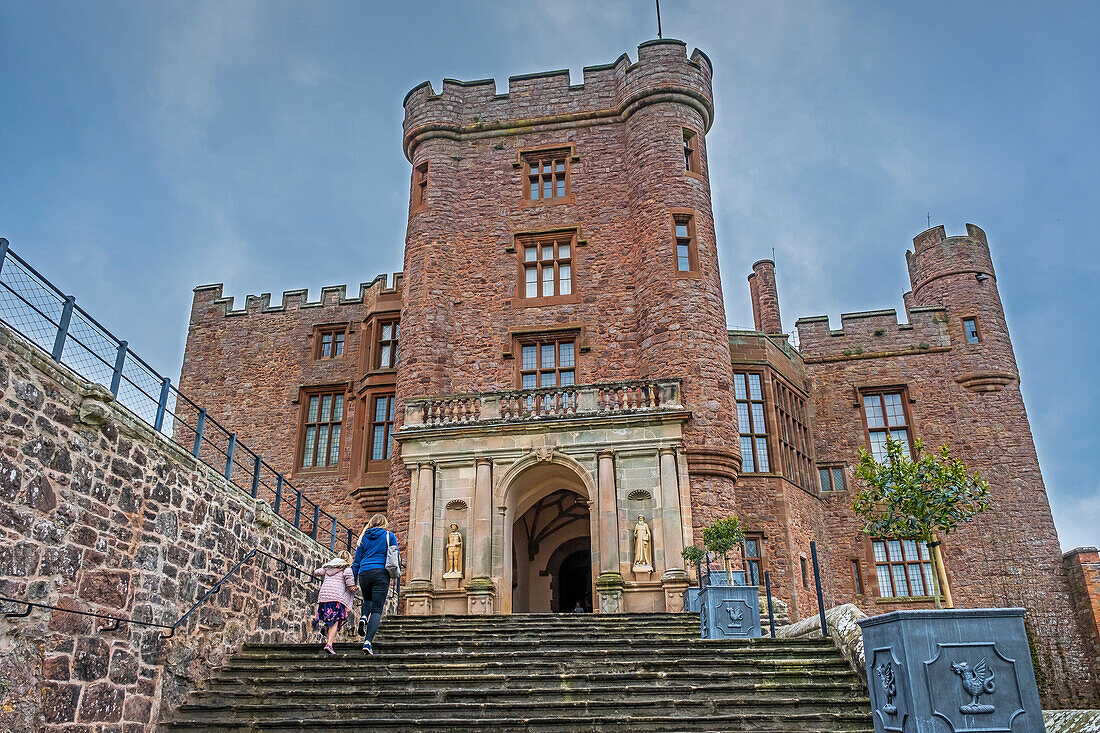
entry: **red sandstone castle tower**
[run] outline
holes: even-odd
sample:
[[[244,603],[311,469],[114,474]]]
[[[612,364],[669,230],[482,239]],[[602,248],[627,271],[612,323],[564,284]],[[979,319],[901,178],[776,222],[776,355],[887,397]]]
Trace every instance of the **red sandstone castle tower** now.
[[[638,60],[584,69],[584,84],[571,85],[566,71],[510,78],[507,94],[498,94],[493,83],[445,81],[440,95],[425,83],[407,95],[404,145],[414,170],[405,259],[404,327],[397,396],[407,409],[393,468],[392,515],[410,518],[411,578],[410,609],[422,613],[454,595],[434,565],[446,518],[438,505],[466,504],[473,519],[454,517],[465,532],[478,595],[491,588],[494,607],[533,610],[545,601],[532,576],[524,601],[513,600],[509,583],[530,572],[510,557],[526,541],[528,562],[539,562],[529,525],[511,540],[519,514],[494,523],[492,507],[507,506],[514,491],[521,506],[565,490],[592,509],[588,531],[603,609],[664,608],[659,578],[673,603],[685,579],[678,550],[691,538],[691,514],[704,521],[731,507],[740,459],[704,141],[713,116],[710,61],[698,50],[689,59],[679,41],[653,41],[640,46]],[[660,561],[642,577],[633,571],[628,531],[637,514],[661,529],[655,547]],[[539,450],[561,475],[549,481],[522,463]],[[507,413],[508,392],[543,387],[548,392],[526,396],[518,411]],[[661,474],[666,485],[657,493],[637,480]],[[661,430],[646,437],[647,420]],[[438,484],[455,487],[450,500]],[[584,539],[564,534],[552,542]],[[470,610],[490,607],[479,599]],[[412,507],[404,508],[407,485]]]

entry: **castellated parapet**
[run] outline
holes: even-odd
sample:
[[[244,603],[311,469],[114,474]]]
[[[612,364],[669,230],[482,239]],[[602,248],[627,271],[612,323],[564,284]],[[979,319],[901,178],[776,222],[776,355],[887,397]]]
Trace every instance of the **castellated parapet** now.
[[[404,151],[411,162],[415,147],[424,140],[439,137],[458,139],[514,135],[517,129],[578,122],[625,121],[640,108],[659,102],[677,102],[696,108],[703,121],[705,133],[713,121],[712,66],[708,57],[696,48],[689,58],[683,41],[665,39],[646,42],[638,47],[638,62],[632,63],[625,52],[615,63],[583,68],[583,84],[572,85],[568,69],[508,77],[508,93],[498,94],[494,79],[467,82],[444,78],[441,93],[436,94],[430,82],[425,81],[410,91],[405,98]]]
[[[915,307],[908,310],[908,323],[899,322],[897,311],[892,309],[847,313],[841,315],[841,328],[831,329],[829,317],[825,315],[798,319],[796,326],[799,336],[799,349],[807,360],[818,358],[856,358],[908,352],[916,353],[949,347],[950,339],[946,329],[946,309],[942,307]]]
[[[271,306],[271,293],[245,295],[245,306],[240,309],[233,309],[235,298],[223,296],[223,283],[203,285],[194,288],[196,306],[200,303],[211,306],[215,310],[223,307],[225,316],[241,316],[260,313],[278,313],[302,309],[339,305],[369,305],[387,296],[396,296],[400,294],[404,274],[399,272],[392,275],[393,286],[388,286],[389,278],[385,273],[378,275],[371,283],[360,283],[358,298],[346,298],[346,285],[324,286],[317,301],[310,301],[307,288],[283,291],[280,305]]]

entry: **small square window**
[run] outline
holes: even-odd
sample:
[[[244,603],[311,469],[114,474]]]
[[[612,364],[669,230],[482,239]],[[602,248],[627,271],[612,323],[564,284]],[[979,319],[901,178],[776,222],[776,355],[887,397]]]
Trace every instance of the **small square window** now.
[[[332,359],[344,356],[346,344],[347,326],[319,328],[315,334],[314,359]]]
[[[845,479],[845,471],[843,466],[822,466],[818,468],[822,492],[841,492],[846,490]]]
[[[980,343],[980,335],[978,329],[977,318],[966,318],[962,320],[967,343]]]
[[[525,170],[524,195],[527,200],[534,201],[563,200],[570,191],[569,172],[570,148],[561,148],[552,150],[536,151],[523,154],[523,166]]]

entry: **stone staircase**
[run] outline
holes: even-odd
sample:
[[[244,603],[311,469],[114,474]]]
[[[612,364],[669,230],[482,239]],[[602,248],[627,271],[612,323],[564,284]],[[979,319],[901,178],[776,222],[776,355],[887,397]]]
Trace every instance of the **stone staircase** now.
[[[686,614],[622,615],[550,614],[477,617],[392,617],[385,619],[375,643],[376,656],[366,658],[357,645],[338,644],[336,657],[320,654],[321,645],[248,645],[161,727],[166,730],[242,731],[353,730],[374,731],[461,730],[584,731],[598,730],[677,731],[872,731],[869,700],[858,678],[828,639],[701,641],[697,616]]]

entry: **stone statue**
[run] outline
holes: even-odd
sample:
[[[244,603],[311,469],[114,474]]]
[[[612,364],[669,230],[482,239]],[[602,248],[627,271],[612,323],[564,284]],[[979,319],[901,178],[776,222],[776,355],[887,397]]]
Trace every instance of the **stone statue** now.
[[[643,516],[639,515],[634,530],[634,555],[633,572],[652,572],[653,568],[652,537],[651,531]]]
[[[462,555],[463,539],[457,525],[452,523],[450,526],[450,532],[446,546],[446,560],[444,578],[461,578],[463,575],[462,562]]]

